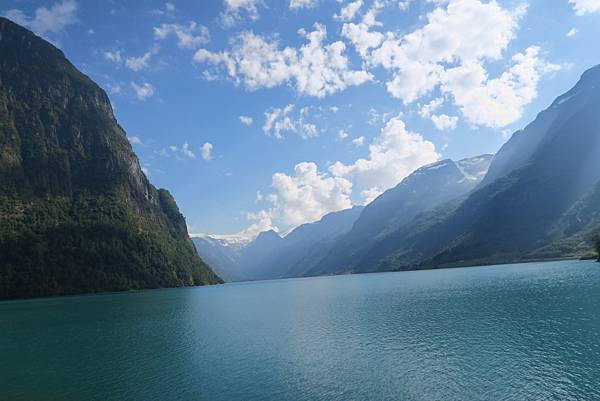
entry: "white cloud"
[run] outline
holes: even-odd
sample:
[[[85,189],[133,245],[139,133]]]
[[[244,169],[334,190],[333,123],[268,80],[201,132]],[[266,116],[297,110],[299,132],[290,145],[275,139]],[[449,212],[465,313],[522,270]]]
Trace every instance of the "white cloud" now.
[[[441,114],[439,115],[432,115],[431,120],[436,128],[437,129],[442,131],[445,130],[453,130],[457,127],[458,117],[454,116],[449,116],[445,114]]]
[[[338,20],[345,21],[349,21],[353,20],[356,15],[359,11],[363,4],[363,0],[356,0],[347,4],[341,8],[340,13],[335,15],[334,18]]]
[[[44,35],[48,33],[58,33],[64,30],[67,26],[77,22],[76,11],[77,13],[77,3],[73,0],[66,0],[64,1],[55,3],[49,8],[43,6],[36,9],[34,17],[30,18],[21,10],[17,9],[8,10],[5,14],[6,17],[17,23],[27,27],[39,35]]]
[[[469,62],[457,67],[448,69],[444,74],[442,90],[452,96],[455,102],[469,122],[473,124],[501,128],[521,118],[524,106],[530,103],[537,95],[537,87],[540,77],[544,74],[558,70],[559,66],[547,63],[539,58],[540,48],[532,46],[523,53],[518,53],[512,57],[512,66],[499,77],[494,79],[489,79],[486,71],[482,65],[476,62]]]
[[[211,143],[207,142],[201,146],[201,153],[202,157],[205,161],[209,161],[212,160],[212,152],[213,146]]]
[[[382,45],[371,53],[367,60],[372,66],[380,66],[393,71],[393,77],[387,84],[387,88],[392,96],[402,99],[405,103],[409,103],[427,94],[438,85],[446,63],[462,63],[480,60],[495,60],[500,58],[503,52],[514,37],[520,19],[524,12],[524,8],[520,7],[513,11],[505,10],[495,2],[483,3],[478,0],[451,0],[446,8],[437,8],[427,16],[427,22],[423,27],[401,37],[389,33]]]
[[[284,132],[292,132],[297,134],[304,139],[306,139],[317,136],[318,133],[316,125],[305,121],[306,116],[311,108],[307,107],[302,107],[295,117],[293,112],[295,107],[292,103],[282,108],[272,108],[264,113],[265,121],[262,129],[265,134],[279,139],[283,138]]]
[[[404,123],[398,116],[390,119],[380,133],[369,146],[369,158],[362,158],[349,165],[337,162],[328,169],[335,177],[349,178],[355,178],[362,189],[372,198],[374,193],[380,193],[394,186],[416,169],[424,165],[438,160],[441,156],[436,152],[434,144],[424,139],[421,135],[407,131]]]
[[[122,59],[121,52],[119,51],[110,52],[112,51],[107,51],[103,53],[103,57],[107,60],[112,61],[117,63],[121,63]]]
[[[367,122],[369,125],[376,126],[381,124],[387,121],[390,115],[394,114],[393,113],[385,112],[381,112],[373,108],[370,108],[367,113]]]
[[[349,134],[346,130],[342,129],[340,129],[337,135],[338,139],[342,140],[347,138],[349,135]]]
[[[503,127],[517,120],[522,114],[522,109],[537,96],[537,85],[542,75],[557,68],[541,60],[538,47],[533,47],[514,55],[508,70],[495,79],[488,77],[484,63],[501,59],[510,42],[514,39],[521,19],[527,10],[524,4],[513,9],[505,9],[495,1],[466,0],[429,1],[437,6],[428,14],[422,27],[406,34],[372,30],[379,25],[375,18],[381,7],[382,2],[372,8],[360,23],[346,23],[342,28],[342,35],[352,43],[369,69],[381,67],[390,74],[386,84],[389,94],[407,103],[423,98],[439,87],[447,98],[453,100],[471,124]],[[421,109],[420,114],[428,119],[439,105],[432,103]],[[438,114],[436,126],[452,127],[453,119],[443,118]],[[489,108],[485,114],[482,108],[483,103]],[[458,82],[459,72],[463,80]]]
[[[176,6],[175,4],[170,2],[166,2],[164,5],[164,10],[162,9],[153,9],[150,14],[161,16],[166,14],[171,15],[176,11]]]
[[[258,5],[263,5],[263,0],[224,0],[224,5],[225,9],[220,16],[222,24],[226,27],[230,27],[234,25],[242,19],[244,13],[253,21],[259,19]]]
[[[120,85],[115,83],[116,84],[111,83],[107,83],[105,86],[111,94],[116,94],[120,93],[122,89]]]
[[[444,99],[442,98],[436,98],[431,101],[423,106],[421,108],[419,111],[419,115],[423,118],[429,118],[432,114],[434,112],[444,103]]]
[[[295,10],[305,8],[314,8],[317,6],[318,0],[290,0],[289,7],[290,9]]]
[[[282,173],[275,173],[272,178],[272,186],[276,191],[267,198],[274,205],[268,212],[271,217],[281,222],[284,226],[291,227],[318,220],[327,213],[346,209],[352,206],[350,195],[352,191],[352,184],[349,180],[339,177],[332,177],[325,173],[319,173],[317,165],[311,162],[302,162],[295,166],[293,176]]]
[[[217,69],[215,73],[208,73],[209,77],[219,76],[222,71],[236,84],[243,83],[247,89],[270,88],[287,83],[293,85],[298,93],[311,96],[322,97],[341,91],[350,86],[358,86],[373,78],[367,71],[350,69],[348,59],[345,55],[345,43],[338,41],[328,44],[323,43],[327,34],[325,26],[316,23],[313,32],[298,31],[307,38],[308,43],[298,48],[287,47],[280,49],[277,40],[268,40],[251,32],[243,32],[232,42],[230,50],[221,52],[211,52],[205,49],[198,50],[194,57],[195,62],[213,64]]]
[[[195,153],[192,151],[188,143],[186,143],[188,142],[184,143],[181,149],[181,153],[186,157],[191,159],[195,159],[196,157]]]
[[[569,3],[573,5],[576,15],[581,16],[586,14],[600,11],[600,0],[569,0]]]
[[[406,11],[410,9],[410,4],[411,0],[402,0],[398,1],[398,8],[403,11]]]
[[[578,33],[578,29],[574,28],[573,28],[569,30],[566,35],[568,37],[573,37]]]
[[[379,47],[383,41],[385,36],[381,32],[371,31],[370,29],[371,25],[363,22],[357,24],[353,23],[345,23],[342,27],[341,35],[350,41],[353,45],[358,53],[364,58],[368,57],[368,53],[371,49]]]
[[[142,143],[141,139],[137,136],[132,136],[128,138],[130,143],[136,145],[142,144]]]
[[[364,142],[364,136],[360,136],[360,137],[353,139],[352,142],[354,145],[358,147],[363,146]]]
[[[275,191],[264,196],[258,191],[257,200],[265,200],[271,203],[271,207],[251,216],[251,220],[257,221],[252,227],[272,227],[275,220],[287,228],[318,220],[327,213],[346,209],[352,206],[351,197],[354,179],[359,184],[364,201],[369,202],[387,189],[397,184],[414,170],[426,164],[439,160],[440,156],[432,143],[423,139],[419,134],[408,132],[399,116],[391,119],[369,146],[369,158],[359,159],[349,165],[338,162],[331,166],[327,172],[319,172],[316,164],[312,162],[303,162],[296,165],[293,174],[275,173],[272,178],[272,186]],[[359,137],[354,142],[364,143],[364,137]]]
[[[273,225],[273,223],[270,211],[266,210],[262,210],[255,213],[248,213],[246,216],[247,219],[255,222],[246,229],[240,232],[239,235],[252,239],[262,232],[272,230],[277,232],[279,231],[277,227]]]
[[[168,157],[173,157],[179,160],[188,159],[195,159],[196,155],[189,144],[190,143],[185,142],[181,147],[175,145],[171,145],[156,152],[159,156]],[[206,143],[201,147],[202,157],[205,160],[210,160],[211,156],[212,145],[210,143]],[[205,156],[209,156],[209,159],[205,158]]]
[[[137,84],[132,82],[131,85],[138,99],[143,101],[144,100],[154,95],[155,91],[155,89],[151,84],[146,82],[141,85],[137,85]]]
[[[123,63],[126,67],[136,72],[146,68],[149,66],[149,62],[152,56],[152,52],[147,52],[139,57],[125,57],[121,51],[105,51],[103,54],[104,59],[111,61],[119,65]]]
[[[139,57],[130,57],[125,60],[125,65],[131,70],[136,72],[140,70],[148,67],[148,63],[152,55],[150,52],[146,52],[143,56]],[[106,54],[105,52],[105,56],[106,58]]]
[[[161,26],[153,28],[155,39],[163,40],[173,34],[177,39],[178,45],[181,48],[187,48],[191,49],[200,47],[210,41],[210,34],[208,29],[206,26],[200,25],[193,21],[190,21],[188,25],[178,24],[162,24]]]
[[[374,188],[373,189],[369,189],[361,191],[361,196],[363,199],[363,205],[366,205],[370,203],[383,193],[382,192]]]
[[[252,117],[241,115],[243,116],[239,116],[239,119],[241,123],[247,126],[249,126],[253,124],[253,119]]]

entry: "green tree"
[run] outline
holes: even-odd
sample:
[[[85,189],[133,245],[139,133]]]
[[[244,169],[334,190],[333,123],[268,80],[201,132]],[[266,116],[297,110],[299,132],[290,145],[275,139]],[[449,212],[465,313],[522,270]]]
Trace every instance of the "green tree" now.
[[[595,236],[593,240],[594,242],[594,247],[598,255],[598,261],[600,261],[600,234],[599,234]]]

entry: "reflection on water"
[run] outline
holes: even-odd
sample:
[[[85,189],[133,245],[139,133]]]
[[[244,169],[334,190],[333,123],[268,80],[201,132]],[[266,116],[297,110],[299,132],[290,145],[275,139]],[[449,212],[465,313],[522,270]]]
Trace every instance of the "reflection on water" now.
[[[600,264],[573,261],[490,267],[331,277],[235,284],[213,287],[8,302],[0,303],[0,399],[23,400],[391,400],[600,400]]]

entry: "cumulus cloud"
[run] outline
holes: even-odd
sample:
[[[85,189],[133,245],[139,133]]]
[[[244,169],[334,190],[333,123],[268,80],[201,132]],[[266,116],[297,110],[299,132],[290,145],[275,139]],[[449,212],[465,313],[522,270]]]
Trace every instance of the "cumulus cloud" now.
[[[309,107],[304,107],[300,109],[299,113],[294,113],[295,106],[292,103],[282,108],[272,108],[264,113],[265,121],[262,129],[265,134],[279,139],[283,138],[285,132],[292,132],[297,134],[304,139],[307,139],[318,135],[317,126],[312,123],[306,122],[306,117],[310,109]]]
[[[237,84],[243,84],[247,89],[270,88],[284,84],[293,85],[298,93],[320,98],[340,91],[350,86],[358,86],[372,79],[372,75],[364,70],[351,70],[345,51],[345,44],[340,40],[327,45],[323,43],[327,35],[326,26],[316,23],[312,32],[299,31],[309,42],[299,48],[287,47],[281,49],[277,40],[270,40],[250,32],[243,32],[232,41],[230,50],[214,52],[199,48],[194,57],[195,62],[209,64],[215,67],[214,73],[209,71],[204,75],[212,78],[224,75]]]
[[[224,11],[220,14],[221,23],[226,27],[230,27],[234,25],[242,19],[244,15],[254,21],[259,19],[259,14],[258,7],[263,4],[263,0],[224,0]]]
[[[373,194],[380,193],[394,186],[416,169],[424,165],[438,160],[440,156],[436,151],[434,144],[424,139],[421,135],[408,131],[403,121],[398,116],[390,119],[380,133],[369,146],[369,157],[361,158],[348,165],[338,161],[329,168],[333,176],[350,179],[354,178],[360,186],[372,198]]]
[[[444,74],[442,90],[452,96],[464,115],[470,123],[498,128],[503,127],[520,118],[525,105],[529,104],[537,95],[537,86],[541,76],[546,73],[558,70],[559,66],[545,62],[539,57],[540,47],[531,46],[523,53],[519,53],[512,57],[512,66],[499,77],[494,79],[489,79],[487,73],[482,65],[476,62],[469,62],[457,67],[448,69]]]
[[[286,227],[293,227],[318,220],[327,213],[346,209],[352,206],[350,195],[352,191],[352,183],[347,179],[340,177],[334,177],[318,171],[318,166],[312,162],[303,162],[296,165],[292,176],[284,173],[275,173],[272,178],[272,186],[275,191],[267,196],[267,200],[273,205],[270,209],[262,211],[264,217],[266,213],[270,218],[278,221]]]
[[[444,99],[442,98],[437,98],[432,100],[420,108],[419,113],[420,116],[424,118],[429,118],[432,114],[434,112],[444,103]]]
[[[123,59],[120,51],[107,51],[103,53],[103,57],[107,60],[117,63],[121,63]]]
[[[403,35],[395,32],[378,32],[375,28],[380,25],[375,18],[383,3],[376,4],[359,23],[344,23],[341,34],[351,42],[369,69],[381,67],[390,74],[385,85],[390,94],[407,104],[430,95],[434,90],[440,88],[460,109],[466,119],[473,125],[484,125],[497,128],[506,126],[521,117],[523,108],[535,98],[540,77],[558,67],[542,61],[539,48],[534,46],[514,55],[507,71],[497,78],[489,78],[485,67],[486,63],[501,59],[509,44],[515,37],[519,23],[526,11],[524,4],[513,9],[505,9],[495,1],[484,2],[480,0],[451,0],[447,1],[430,1],[436,4],[436,8],[426,16],[423,26]],[[434,122],[438,128],[455,126],[453,119],[438,114]],[[419,113],[426,118],[431,118],[433,111],[426,108]],[[483,104],[489,107],[487,114],[482,111]],[[458,78],[460,72],[463,80],[459,83]],[[431,103],[430,108],[440,106]]]
[[[139,57],[130,57],[125,60],[125,65],[130,69],[136,72],[140,70],[148,67],[148,63],[152,55],[151,52],[146,52],[143,56]],[[106,52],[105,55],[106,58]],[[120,54],[119,57],[120,59]]]
[[[578,29],[574,28],[573,28],[569,30],[566,35],[568,37],[573,37],[578,33]]]
[[[245,116],[243,115],[238,117],[241,123],[247,126],[249,126],[253,124],[253,118],[249,116]]]
[[[26,26],[36,33],[43,36],[49,33],[58,33],[64,30],[67,26],[77,22],[77,3],[73,0],[66,0],[64,1],[55,3],[49,8],[44,6],[37,8],[33,17],[28,17],[21,9],[14,9],[8,10],[5,14],[6,17],[21,25]]]
[[[575,11],[576,15],[581,16],[590,13],[594,13],[600,11],[600,0],[569,0],[569,2],[573,7]]]
[[[195,159],[196,157],[195,153],[192,151],[188,143],[186,141],[181,148],[181,152],[184,157],[192,159]]]
[[[340,129],[337,135],[338,139],[342,140],[347,138],[349,135],[349,134],[346,130],[342,129]]]
[[[391,118],[370,145],[368,158],[362,158],[349,165],[337,162],[326,171],[319,171],[317,164],[312,162],[303,162],[296,165],[293,174],[275,173],[272,178],[272,187],[274,191],[264,196],[261,192],[257,193],[257,201],[265,201],[270,203],[270,207],[264,209],[258,214],[252,216],[258,227],[272,227],[274,222],[289,228],[302,224],[315,221],[328,213],[350,208],[352,204],[351,197],[353,189],[353,180],[358,185],[363,201],[369,202],[385,190],[394,186],[416,169],[424,165],[437,161],[440,157],[432,143],[423,139],[421,135],[407,131],[403,121],[398,117]],[[364,144],[364,137],[359,137],[352,141],[358,145]]]
[[[212,160],[212,152],[213,146],[211,143],[207,142],[201,146],[201,155],[203,159],[203,160],[208,161]]]
[[[356,15],[359,11],[363,4],[363,0],[356,0],[347,4],[341,8],[339,14],[333,15],[335,19],[343,21],[349,21],[353,20]]]
[[[154,86],[147,82],[140,85],[137,84],[133,82],[132,81],[131,85],[138,99],[143,101],[147,99],[148,98],[153,96],[155,92],[155,90]]]
[[[427,23],[422,27],[401,37],[389,34],[385,41],[371,53],[368,62],[375,66],[380,66],[393,71],[393,77],[387,84],[387,88],[392,96],[402,99],[405,103],[409,103],[428,93],[439,84],[445,63],[459,63],[499,59],[514,36],[519,20],[525,11],[521,7],[511,11],[503,9],[495,2],[483,3],[478,0],[451,0],[446,8],[437,8],[427,16]]]
[[[142,140],[137,136],[132,136],[128,138],[131,144],[137,145],[142,144]]]
[[[172,35],[176,37],[178,45],[181,48],[192,49],[197,48],[209,42],[210,40],[210,34],[208,29],[206,26],[200,25],[193,21],[186,25],[180,24],[163,24],[158,27],[153,28],[155,39],[163,40]]]
[[[125,57],[120,50],[115,51],[105,51],[103,54],[104,59],[115,63],[120,65],[124,64],[128,68],[136,72],[149,67],[149,62],[152,56],[152,52],[145,52],[142,56],[136,57]]]
[[[352,140],[352,142],[355,146],[359,147],[363,145],[364,143],[364,136],[360,136]]]
[[[278,233],[279,229],[275,226],[274,227],[273,223],[270,210],[262,210],[255,213],[247,213],[246,218],[253,222],[248,228],[240,232],[239,235],[252,239],[262,232],[272,230]]]
[[[318,5],[318,0],[290,0],[289,7],[290,9],[295,10],[305,8],[314,8]]]
[[[179,146],[175,145],[171,145],[156,152],[159,156],[168,157],[173,157],[179,160],[188,159],[196,159],[196,155],[189,144],[186,141],[183,145]],[[201,147],[202,157],[205,160],[211,160],[205,158],[206,154],[205,153],[207,150],[208,156],[212,157],[211,155],[212,145],[209,143],[207,143]]]
[[[442,131],[445,130],[453,130],[457,127],[458,117],[454,116],[449,116],[445,114],[441,114],[439,115],[432,115],[431,120],[436,128],[437,129]]]

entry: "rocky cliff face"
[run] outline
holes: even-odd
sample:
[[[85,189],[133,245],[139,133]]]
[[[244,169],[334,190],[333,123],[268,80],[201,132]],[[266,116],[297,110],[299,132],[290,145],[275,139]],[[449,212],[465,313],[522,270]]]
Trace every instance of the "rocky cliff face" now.
[[[7,19],[0,18],[0,298],[49,295],[218,283],[219,279],[198,257],[188,236],[185,221],[169,191],[156,189],[146,178],[122,128],[117,123],[106,93],[72,65],[57,48]]]

